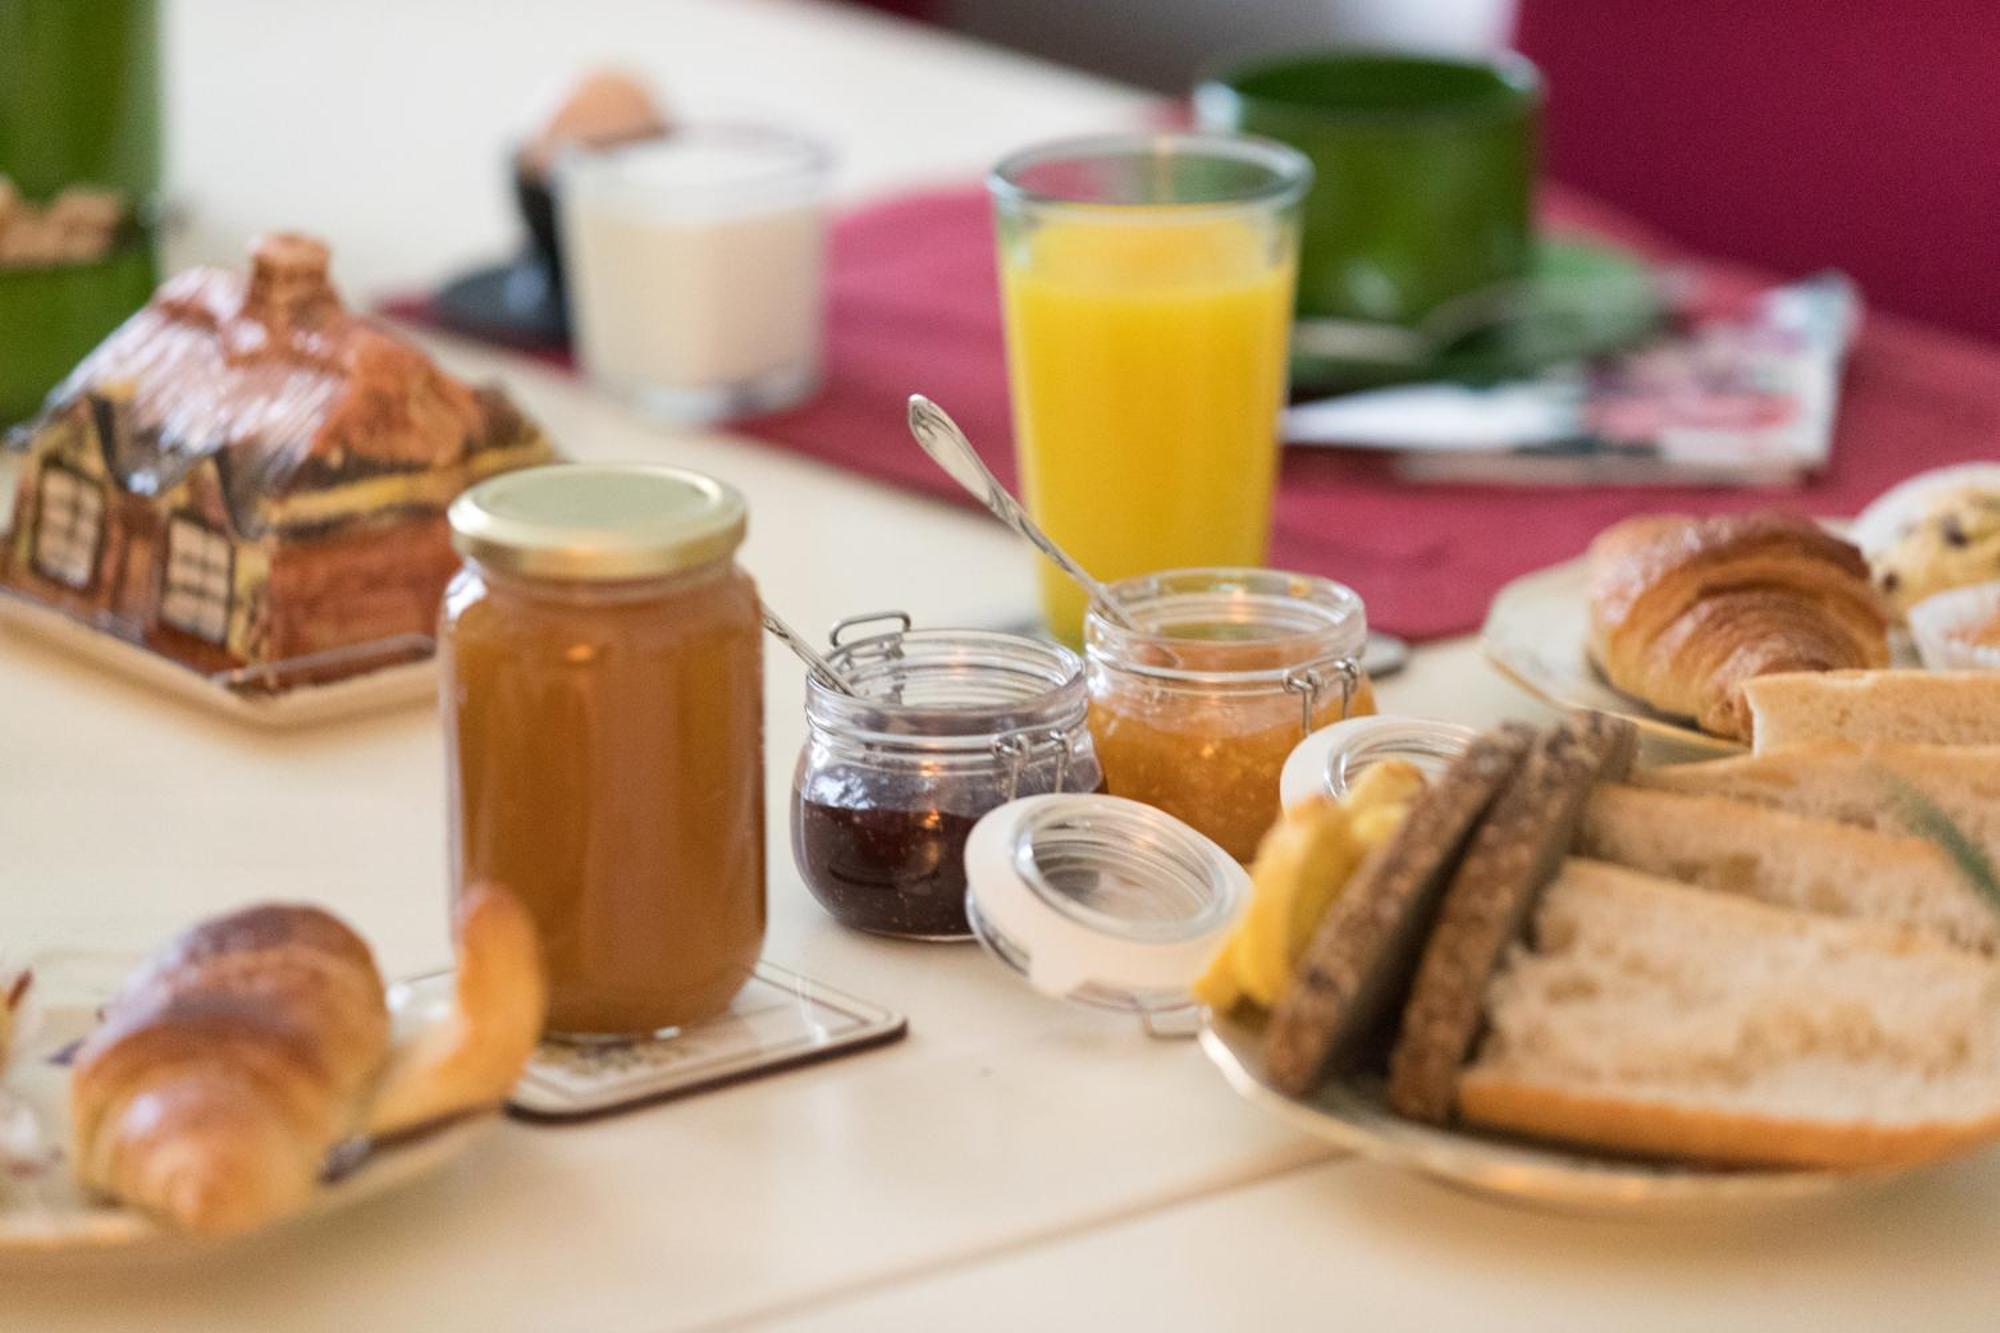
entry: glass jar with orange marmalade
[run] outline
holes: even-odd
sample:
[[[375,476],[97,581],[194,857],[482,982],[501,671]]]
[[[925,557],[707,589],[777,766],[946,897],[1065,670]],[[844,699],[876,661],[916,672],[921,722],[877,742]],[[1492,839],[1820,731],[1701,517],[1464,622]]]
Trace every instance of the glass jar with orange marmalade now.
[[[1209,568],[1170,571],[1124,580],[1109,588],[1132,628],[1120,627],[1093,607],[1085,621],[1090,724],[1108,792],[1156,806],[1205,834],[1239,861],[1248,861],[1280,810],[1280,778],[1287,755],[1306,734],[1345,717],[1375,711],[1372,691],[1358,664],[1367,637],[1363,605],[1353,590],[1321,578],[1262,569]]]
[[[446,593],[440,636],[441,697],[448,744],[455,886],[494,882],[515,892],[536,920],[549,973],[551,1035],[586,1038],[648,1034],[722,1013],[749,976],[761,950],[766,913],[760,613],[756,586],[732,558],[744,535],[747,509],[737,492],[700,474],[665,467],[558,465],[510,472],[474,486],[450,507],[451,536],[466,562]]]

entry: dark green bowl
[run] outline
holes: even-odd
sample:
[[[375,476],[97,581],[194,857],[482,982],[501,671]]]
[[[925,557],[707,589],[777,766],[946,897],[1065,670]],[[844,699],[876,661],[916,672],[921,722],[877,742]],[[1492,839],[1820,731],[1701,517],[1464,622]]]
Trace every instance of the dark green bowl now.
[[[1202,82],[1194,97],[1203,128],[1255,134],[1287,143],[1309,156],[1316,174],[1305,208],[1298,290],[1300,315],[1409,325],[1452,298],[1526,278],[1533,268],[1532,193],[1537,169],[1541,84],[1533,65],[1513,54],[1479,64],[1354,50],[1287,55],[1236,66]]]

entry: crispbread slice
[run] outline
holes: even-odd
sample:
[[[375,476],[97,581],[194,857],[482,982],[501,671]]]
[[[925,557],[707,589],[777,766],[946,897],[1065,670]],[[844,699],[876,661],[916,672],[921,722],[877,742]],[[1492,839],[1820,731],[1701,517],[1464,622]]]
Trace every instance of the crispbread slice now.
[[[1400,1001],[1439,896],[1471,829],[1499,792],[1516,773],[1537,733],[1523,724],[1507,724],[1475,740],[1467,752],[1418,797],[1395,836],[1364,861],[1321,922],[1288,989],[1281,996],[1266,1035],[1266,1071],[1279,1088],[1298,1096],[1311,1090],[1329,1060],[1344,1057]]]
[[[1483,992],[1508,943],[1517,937],[1539,894],[1570,848],[1590,789],[1607,767],[1622,776],[1636,747],[1636,730],[1628,721],[1592,713],[1544,734],[1527,757],[1519,777],[1497,798],[1477,828],[1446,891],[1419,966],[1390,1062],[1389,1100],[1392,1108],[1406,1117],[1442,1124],[1450,1118],[1455,1103],[1458,1073],[1480,1030]]]

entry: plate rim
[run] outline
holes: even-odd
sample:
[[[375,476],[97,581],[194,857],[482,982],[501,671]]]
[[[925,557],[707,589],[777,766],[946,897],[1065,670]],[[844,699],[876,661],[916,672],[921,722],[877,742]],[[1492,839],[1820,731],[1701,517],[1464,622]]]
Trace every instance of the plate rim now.
[[[237,1237],[210,1237],[174,1230],[135,1208],[112,1202],[66,1212],[15,1206],[4,1183],[0,1183],[0,1265],[12,1259],[55,1256],[130,1254],[225,1246],[334,1212],[396,1190],[445,1168],[502,1120],[499,1104],[460,1115],[413,1136],[374,1148],[351,1170],[318,1183],[304,1209]],[[26,963],[38,976],[71,968],[119,970],[121,977],[145,958],[142,952],[58,947],[35,952]],[[47,1058],[63,1044],[36,1050],[32,1037],[14,1049],[0,1079],[21,1062]],[[86,988],[62,1000],[61,1008],[87,1007],[93,990]],[[385,1000],[399,992],[408,978],[385,984]],[[63,1144],[65,1160],[52,1169],[70,1172],[67,1143]],[[392,1025],[400,1010],[391,1002]]]
[[[1199,1033],[1200,1048],[1238,1096],[1298,1129],[1360,1157],[1491,1198],[1553,1211],[1599,1215],[1640,1215],[1783,1204],[1883,1186],[1929,1169],[1934,1163],[1847,1171],[1806,1168],[1712,1168],[1600,1156],[1577,1150],[1394,1120],[1392,1134],[1341,1111],[1341,1107],[1294,1097],[1268,1084],[1237,1046],[1261,1035],[1239,1020],[1206,1012]],[[1351,1088],[1348,1097],[1365,1104],[1371,1116],[1393,1119],[1392,1113]]]
[[[241,694],[214,684],[197,671],[7,587],[0,587],[0,643],[12,631],[113,675],[156,696],[166,696],[194,706],[210,715],[269,731],[291,730],[410,708],[435,696],[437,685],[436,653],[321,685],[302,685],[270,695]]]
[[[1654,709],[1605,682],[1604,689],[1619,701],[1620,707],[1605,709],[1599,702],[1580,700],[1523,670],[1500,643],[1499,628],[1522,598],[1530,596],[1537,582],[1579,577],[1586,568],[1586,557],[1579,556],[1535,569],[1510,579],[1493,595],[1478,635],[1479,653],[1489,666],[1536,699],[1567,712],[1585,711],[1607,713],[1629,720],[1645,734],[1720,758],[1748,754],[1750,746],[1708,733]],[[1574,645],[1579,653],[1586,652],[1583,643]]]

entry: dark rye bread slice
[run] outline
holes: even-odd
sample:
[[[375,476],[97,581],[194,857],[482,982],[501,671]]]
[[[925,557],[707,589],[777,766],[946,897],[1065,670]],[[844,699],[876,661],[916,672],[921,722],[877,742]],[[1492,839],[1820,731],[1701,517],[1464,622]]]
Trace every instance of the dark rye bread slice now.
[[[1536,735],[1534,728],[1513,722],[1482,736],[1415,800],[1395,834],[1363,862],[1322,919],[1292,982],[1280,998],[1265,1037],[1266,1070],[1274,1085],[1295,1096],[1311,1092],[1329,1062],[1345,1061],[1403,999],[1440,894],[1475,823],[1518,770]]]
[[[1449,1121],[1455,1106],[1459,1072],[1481,1027],[1483,993],[1509,942],[1519,936],[1528,914],[1574,842],[1588,796],[1599,778],[1620,778],[1629,770],[1636,747],[1636,728],[1622,719],[1591,713],[1544,733],[1528,756],[1518,777],[1493,803],[1475,831],[1443,897],[1419,966],[1390,1062],[1389,1101],[1393,1110],[1407,1117],[1438,1124]]]

